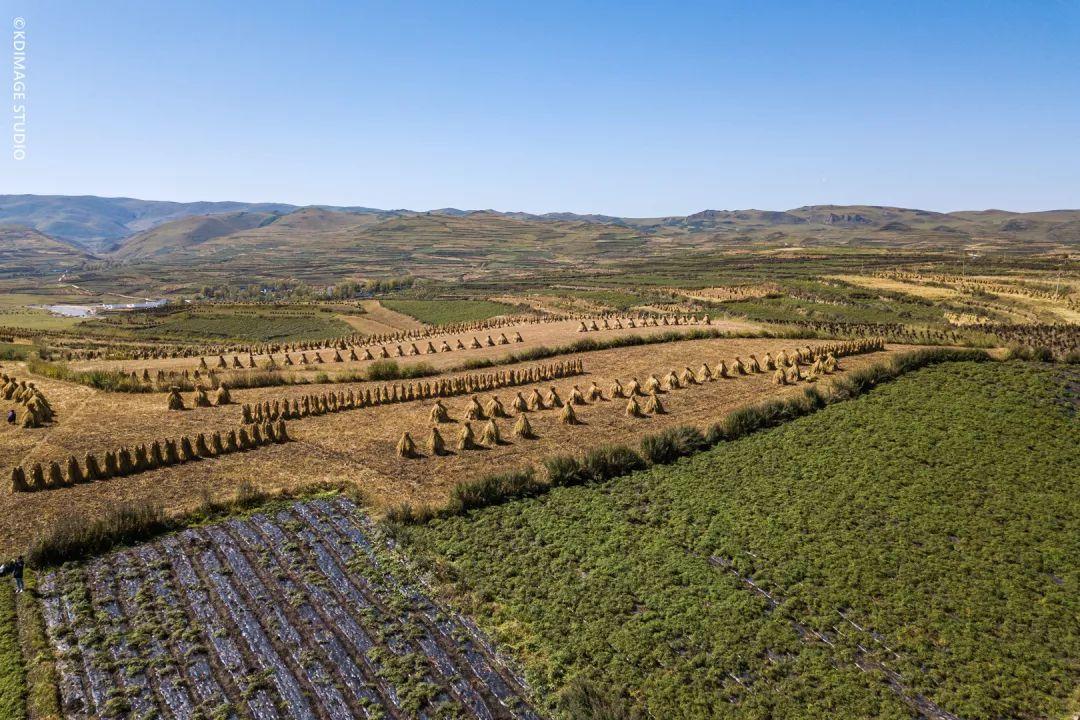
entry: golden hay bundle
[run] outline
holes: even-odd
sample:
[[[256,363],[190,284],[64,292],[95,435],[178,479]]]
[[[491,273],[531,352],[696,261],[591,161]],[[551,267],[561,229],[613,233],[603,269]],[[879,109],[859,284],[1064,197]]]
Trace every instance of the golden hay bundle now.
[[[286,423],[282,420],[278,420],[274,432],[274,436],[277,443],[284,443],[292,439],[288,434]]]
[[[625,412],[626,416],[631,417],[635,417],[639,418],[644,416],[636,399],[637,398],[631,397],[626,405]]]
[[[504,418],[508,416],[501,402],[497,396],[492,396],[492,398],[489,402],[486,409],[487,415],[491,418]]]
[[[470,349],[479,349],[483,347],[479,340],[474,336],[470,345]]]
[[[530,410],[541,410],[545,409],[544,400],[538,389],[534,388],[528,399],[528,405]]]
[[[555,387],[551,386],[545,398],[545,403],[552,408],[558,408],[563,407],[563,402]]]
[[[836,358],[832,352],[829,352],[826,357],[822,365],[822,366],[826,373],[832,373],[838,371],[840,367]]]
[[[681,383],[678,376],[674,370],[671,370],[665,379],[667,383],[669,391],[673,391],[681,387]]]
[[[699,382],[703,382],[712,381],[714,378],[712,372],[707,363],[703,363],[698,373],[698,378]]]
[[[580,423],[572,404],[568,404],[564,405],[560,417],[560,423],[567,425],[576,425]]]
[[[34,490],[42,490],[47,487],[44,470],[40,463],[36,463],[31,467],[30,480],[30,487]]]
[[[184,410],[185,408],[180,392],[179,386],[170,386],[167,398],[167,406],[169,410]]]
[[[429,436],[428,444],[432,455],[439,456],[445,455],[447,452],[444,439],[437,427],[433,427]]]
[[[171,465],[182,462],[178,449],[177,444],[173,439],[165,439],[165,455],[167,463]],[[110,453],[105,453],[105,472],[108,473],[109,469],[109,457]],[[106,474],[105,477],[110,477],[110,474]]]
[[[447,409],[441,402],[441,400],[436,400],[435,404],[432,407],[430,414],[430,418],[432,422],[437,423],[449,422],[450,418]]]
[[[786,372],[788,382],[792,384],[804,379],[798,364],[794,362],[788,368]]]
[[[213,454],[208,444],[205,436],[203,433],[199,433],[196,437],[195,444],[195,453],[201,457],[212,457]]]
[[[654,394],[662,391],[661,381],[657,378],[655,374],[651,374],[646,380],[644,384],[643,389],[646,394]]]
[[[736,356],[732,362],[731,366],[731,370],[735,373],[739,375],[743,375],[747,374],[747,369],[745,365],[739,356]]]
[[[629,396],[642,396],[645,394],[642,390],[639,382],[636,377],[631,379],[631,382],[626,386],[625,393]]]
[[[87,453],[84,459],[84,463],[86,467],[85,480],[88,481],[92,481],[106,478],[105,477],[94,454]]]
[[[457,350],[464,350],[467,348],[464,344],[461,339],[458,339],[455,346]]]
[[[699,384],[694,373],[689,367],[685,367],[680,376],[680,380],[683,385],[689,386]]]
[[[198,459],[198,456],[189,437],[185,435],[180,438],[180,451],[182,460],[186,462]]]
[[[226,405],[232,403],[231,395],[226,385],[222,382],[217,391],[215,401],[218,406]]]
[[[412,459],[417,457],[415,444],[408,432],[404,432],[396,446],[397,453],[401,458]]]
[[[586,399],[590,401],[604,400],[601,388],[593,381],[586,392]]]
[[[72,485],[84,483],[87,479],[76,457],[72,454],[67,461],[67,483]]]
[[[30,490],[24,469],[20,466],[17,466],[12,469],[11,480],[11,488],[12,492],[26,492]]]
[[[223,369],[227,369],[228,365],[223,355],[219,355],[218,358],[217,367]]]
[[[135,470],[133,458],[130,450],[125,447],[121,447],[117,452],[116,457],[119,474],[124,475],[132,474]]]
[[[588,328],[584,322],[585,321],[580,321],[578,327],[577,332],[587,332]]]
[[[463,424],[459,434],[457,445],[457,449],[460,451],[475,449],[476,447],[475,437],[470,423],[466,420]]]
[[[773,384],[782,386],[787,384],[787,379],[786,374],[783,368],[778,367],[775,371],[773,377]]]
[[[730,373],[728,367],[724,361],[720,360],[717,365],[714,376],[718,378],[730,378]]]
[[[520,332],[515,332],[514,338],[513,339],[515,343],[519,343],[524,342]]]
[[[481,436],[481,442],[484,444],[494,446],[501,444],[501,437],[498,428],[494,419],[488,421],[483,430]]]
[[[767,351],[762,361],[762,366],[763,370],[773,370],[776,368],[776,364],[770,353]]]
[[[513,429],[513,433],[515,437],[526,439],[534,438],[534,434],[529,421],[526,415],[519,415]]]
[[[53,488],[59,488],[66,485],[62,470],[58,462],[54,461],[49,463],[47,482],[47,486]]]
[[[512,408],[519,413],[523,413],[528,411],[528,405],[525,399],[520,392],[517,392],[513,401],[512,402]]]
[[[238,356],[234,355],[232,363],[232,367],[235,369],[242,369],[243,365],[240,360]]]
[[[585,405],[586,402],[584,397],[577,385],[573,385],[567,399],[567,405]]]
[[[657,394],[651,394],[646,399],[644,408],[645,412],[652,414],[664,414],[667,412],[662,405]]]
[[[212,404],[205,390],[202,386],[196,386],[192,402],[194,407],[202,408],[211,407]]]
[[[484,412],[476,397],[472,396],[464,411],[464,417],[468,420],[482,420],[486,417]]]
[[[609,393],[612,398],[621,398],[626,397],[624,389],[620,382],[616,378],[611,386]]]
[[[249,433],[252,444],[256,447],[266,444],[267,440],[263,435],[260,423],[256,423],[251,426]]]
[[[758,373],[762,371],[761,365],[757,359],[754,354],[750,354],[749,359],[746,364],[747,366],[747,370],[752,373]]]
[[[254,443],[246,428],[241,427],[237,434],[237,442],[238,448],[242,451],[249,450],[254,447]]]
[[[146,444],[141,444],[135,447],[133,461],[136,472],[142,472],[155,467],[150,464],[150,460],[148,454]]]

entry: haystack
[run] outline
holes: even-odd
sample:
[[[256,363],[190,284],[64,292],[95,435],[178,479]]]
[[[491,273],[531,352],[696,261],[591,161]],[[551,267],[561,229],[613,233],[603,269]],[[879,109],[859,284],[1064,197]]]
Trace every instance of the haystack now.
[[[534,437],[534,434],[527,416],[523,414],[518,416],[518,418],[514,426],[513,431],[514,436],[519,438],[528,439]]]
[[[30,487],[34,490],[44,490],[47,486],[44,469],[40,463],[36,463],[31,467],[30,478]]]
[[[793,384],[803,379],[802,373],[798,364],[794,362],[787,368],[786,374],[788,382]]]
[[[727,364],[722,360],[720,360],[717,365],[714,374],[715,377],[720,378],[730,378],[730,373]]]
[[[544,400],[538,389],[534,388],[528,399],[528,405],[530,410],[541,410],[545,409]]]
[[[167,464],[172,465],[182,462],[180,454],[178,450],[177,443],[171,439],[166,439],[165,444],[165,455]],[[105,465],[106,473],[108,470],[108,465],[109,453],[106,453],[105,458]],[[105,477],[110,477],[110,475],[106,475]]]
[[[11,480],[11,486],[12,492],[26,492],[30,490],[24,469],[20,466],[17,466],[12,469]]]
[[[185,435],[180,438],[180,452],[182,460],[186,462],[198,459],[198,455],[196,452],[192,442],[188,436]]]
[[[457,350],[464,350],[467,348],[464,344],[461,339],[458,339],[455,346]]]
[[[732,372],[736,373],[739,375],[743,375],[747,374],[747,369],[745,365],[739,356],[736,356],[732,362],[731,367]]]
[[[786,374],[783,368],[777,367],[774,372],[773,379],[773,383],[776,385],[787,385]]]
[[[175,386],[170,386],[167,398],[167,406],[169,410],[184,410],[185,406],[181,396],[179,387]]]
[[[431,410],[430,415],[431,422],[438,423],[449,422],[450,418],[446,407],[441,402],[441,400],[436,400]]]
[[[612,398],[621,398],[626,397],[624,389],[621,383],[616,379],[611,386],[609,393]]]
[[[646,399],[644,406],[645,412],[652,414],[665,414],[666,410],[663,406],[657,394],[651,394]]]
[[[242,451],[250,450],[255,447],[255,443],[245,427],[241,427],[237,433],[237,442],[238,448]]]
[[[433,427],[429,436],[428,444],[432,455],[439,456],[445,455],[447,452],[444,439],[437,427]]]
[[[504,407],[496,395],[492,397],[487,406],[486,411],[489,418],[503,418],[508,417]]]
[[[219,406],[230,404],[232,403],[230,392],[225,384],[221,384],[217,390],[215,402]]]
[[[474,336],[470,345],[470,349],[479,349],[483,347],[479,340]]]
[[[681,383],[678,376],[674,370],[671,370],[665,379],[667,383],[669,391],[673,391],[681,387]]]
[[[580,423],[572,404],[567,403],[563,408],[560,417],[560,422],[567,425],[576,425]]]
[[[57,488],[64,487],[66,483],[62,470],[58,462],[53,461],[49,463],[47,482],[47,486],[51,488]]]
[[[588,328],[584,322],[585,321],[580,321],[578,327],[577,332],[587,332]]]
[[[408,432],[404,432],[401,437],[396,447],[397,453],[400,457],[410,459],[416,458],[417,454],[415,444]]]
[[[466,420],[463,424],[459,434],[457,445],[457,449],[460,451],[475,449],[476,447],[475,437],[470,423]]]
[[[134,452],[133,461],[136,472],[143,472],[154,467],[150,463],[146,445],[145,444],[141,444],[135,447]]]
[[[501,444],[501,438],[499,430],[494,419],[490,419],[482,431],[481,440],[483,444],[494,446]]]
[[[585,405],[586,402],[584,397],[577,385],[573,385],[567,399],[567,405]]]
[[[525,399],[520,392],[517,392],[513,401],[512,402],[512,407],[516,412],[521,413],[527,412],[528,408],[528,405]]]
[[[586,399],[590,401],[604,400],[601,388],[593,381],[586,392]]]
[[[86,482],[86,478],[76,457],[72,454],[67,461],[67,483],[72,485]]]
[[[629,417],[644,417],[636,398],[631,397],[628,402],[625,409],[625,414]]]
[[[205,436],[203,433],[199,433],[196,438],[195,445],[195,452],[201,457],[212,457],[213,454],[208,444]]]
[[[282,420],[278,420],[274,430],[274,439],[278,444],[287,442],[292,438],[288,435],[286,423]]]
[[[832,373],[838,371],[840,367],[836,358],[832,352],[829,352],[822,364],[822,366],[826,373]]]
[[[95,456],[91,453],[87,453],[84,459],[84,463],[86,467],[85,480],[90,481],[105,479],[105,476]]]
[[[748,371],[752,373],[758,373],[762,371],[761,366],[754,354],[750,354],[749,359],[746,364]]]
[[[698,382],[694,372],[689,367],[685,367],[680,376],[680,380],[682,384],[687,386],[696,385]]]
[[[555,387],[551,386],[545,398],[545,403],[552,408],[558,408],[563,407],[563,402]]]
[[[485,414],[482,407],[475,396],[472,396],[464,411],[464,417],[468,420],[482,420],[486,418]]]

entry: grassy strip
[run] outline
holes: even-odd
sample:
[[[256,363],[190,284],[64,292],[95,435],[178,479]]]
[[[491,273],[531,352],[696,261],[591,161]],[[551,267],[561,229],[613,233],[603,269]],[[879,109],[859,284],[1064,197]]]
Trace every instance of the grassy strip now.
[[[350,486],[324,483],[316,483],[270,493],[255,489],[249,482],[239,484],[235,496],[226,500],[215,500],[207,494],[193,511],[168,516],[160,505],[149,503],[123,503],[96,517],[90,518],[79,512],[72,512],[56,520],[47,531],[32,540],[26,556],[28,565],[40,569],[101,554],[117,547],[147,540],[166,533],[252,511],[272,503],[293,501],[327,493],[350,492]]]
[[[4,577],[0,589],[0,720],[21,720],[26,717],[25,705],[26,687],[26,673],[19,645],[17,624],[16,597],[14,590],[14,584],[10,577]]]
[[[390,509],[386,519],[392,523],[412,524],[463,514],[469,510],[497,504],[516,498],[538,495],[554,487],[600,482],[643,469],[650,464],[667,464],[712,447],[721,442],[732,441],[815,412],[831,404],[857,397],[878,385],[920,368],[946,362],[992,360],[984,350],[933,348],[900,354],[890,360],[836,377],[828,394],[815,387],[807,387],[800,396],[771,400],[734,410],[704,433],[693,427],[677,427],[642,439],[640,451],[623,445],[605,446],[587,451],[581,459],[568,455],[559,455],[543,460],[547,482],[536,480],[532,467],[505,474],[485,477],[459,483],[452,492],[450,501],[443,509],[426,506],[415,507],[405,503]]]
[[[27,570],[24,576],[26,591],[19,599],[18,609],[19,638],[26,669],[26,713],[31,720],[59,720],[62,716],[58,691],[58,678],[52,650],[46,634],[44,621],[37,595],[37,579],[33,570]]]

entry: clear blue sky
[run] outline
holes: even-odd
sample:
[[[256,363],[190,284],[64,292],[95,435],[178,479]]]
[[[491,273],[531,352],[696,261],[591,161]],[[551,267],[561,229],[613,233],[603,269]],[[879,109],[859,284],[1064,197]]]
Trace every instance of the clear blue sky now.
[[[0,0],[6,36],[16,15],[27,19],[29,83],[28,159],[15,163],[7,146],[0,158],[0,193],[128,195],[147,199],[271,201],[421,209],[449,206],[542,212],[560,210],[646,216],[749,207],[779,209],[818,203],[892,204],[940,210],[1001,208],[1021,210],[1080,207],[1080,0],[785,2],[398,2],[216,2]],[[10,145],[10,114],[5,110],[3,143]]]

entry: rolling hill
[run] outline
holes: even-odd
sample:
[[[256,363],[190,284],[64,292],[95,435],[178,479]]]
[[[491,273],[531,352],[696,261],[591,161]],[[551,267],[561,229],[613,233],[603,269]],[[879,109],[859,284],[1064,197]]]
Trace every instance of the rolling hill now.
[[[46,272],[61,272],[78,266],[85,262],[94,259],[91,255],[70,244],[57,240],[35,230],[13,225],[0,225],[0,277],[7,276],[34,275]]]

